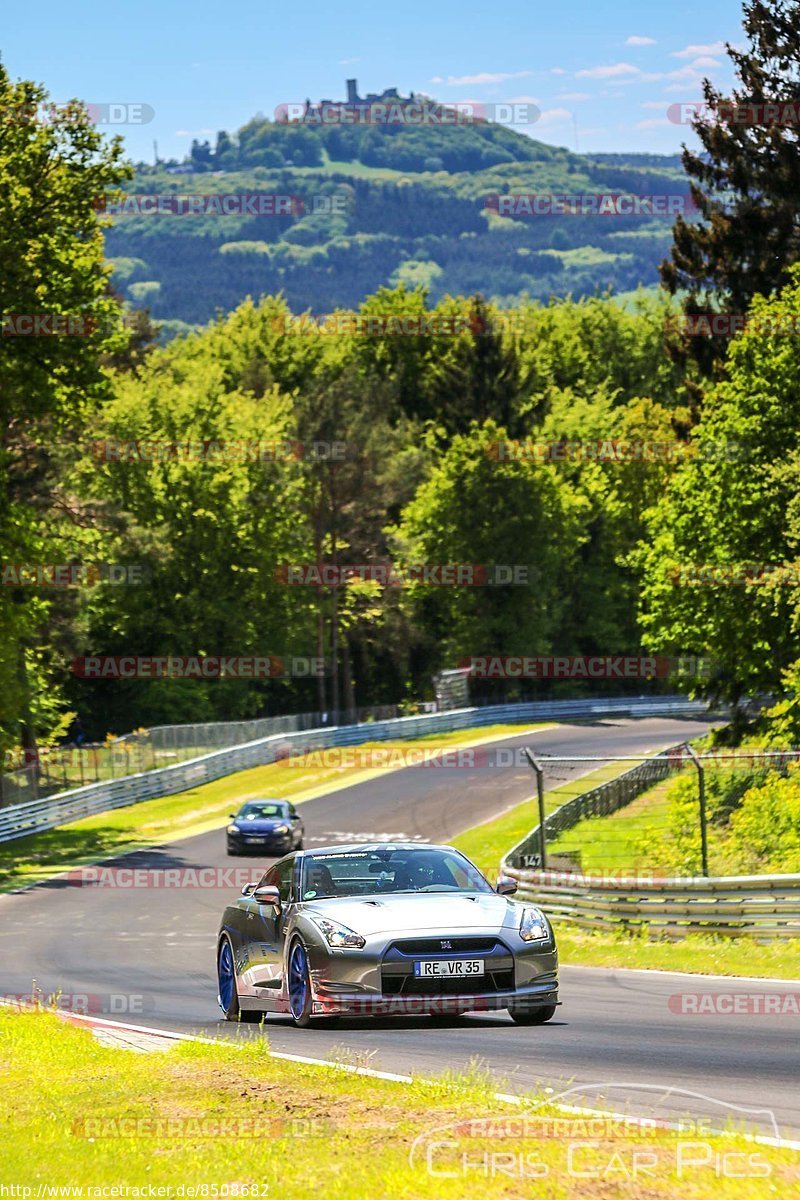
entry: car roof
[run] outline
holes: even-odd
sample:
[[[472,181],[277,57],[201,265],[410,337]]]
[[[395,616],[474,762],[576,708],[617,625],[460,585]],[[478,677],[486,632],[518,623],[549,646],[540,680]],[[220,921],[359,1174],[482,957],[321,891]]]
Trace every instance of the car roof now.
[[[431,851],[448,851],[462,854],[454,846],[415,842],[404,842],[400,841],[382,842],[371,842],[353,843],[328,846],[323,846],[296,852],[298,857],[328,855],[339,853],[370,852],[379,852],[397,850],[405,851],[416,850]]]
[[[264,797],[260,798],[252,798],[241,802],[241,807],[246,807],[249,805],[274,804],[283,805],[288,805],[290,802],[282,798],[272,797]]]

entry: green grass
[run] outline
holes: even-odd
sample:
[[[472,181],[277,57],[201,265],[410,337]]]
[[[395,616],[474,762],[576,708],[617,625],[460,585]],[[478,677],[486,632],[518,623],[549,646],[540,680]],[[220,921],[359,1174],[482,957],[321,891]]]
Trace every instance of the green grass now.
[[[641,794],[628,804],[605,817],[590,817],[584,819],[549,843],[549,850],[555,854],[576,850],[580,855],[580,863],[582,871],[597,873],[605,871],[646,870],[649,865],[645,852],[637,849],[645,835],[666,833],[668,829],[668,814],[665,795],[674,780],[674,776],[658,783]]]
[[[561,965],[578,965],[613,968],[632,968],[730,976],[745,976],[795,980],[800,978],[800,957],[797,945],[788,940],[759,943],[752,938],[720,937],[709,934],[691,934],[678,942],[665,939],[649,940],[646,925],[640,933],[616,934],[581,930],[568,923],[556,921],[555,925]]]
[[[721,1178],[709,1165],[676,1174],[681,1143],[699,1142],[698,1134],[604,1130],[588,1147],[582,1131],[581,1168],[598,1174],[577,1184],[568,1171],[569,1137],[542,1136],[547,1118],[564,1116],[541,1096],[528,1096],[529,1125],[523,1130],[500,1121],[520,1116],[520,1109],[492,1098],[493,1085],[482,1071],[405,1084],[270,1058],[264,1036],[256,1035],[237,1046],[186,1042],[144,1059],[134,1052],[100,1045],[89,1033],[45,1012],[0,1012],[0,1113],[4,1127],[2,1181],[37,1191],[38,1185],[77,1186],[86,1197],[100,1196],[102,1187],[172,1187],[174,1196],[193,1194],[207,1197],[241,1195],[298,1200],[356,1200],[377,1195],[387,1200],[448,1200],[545,1195],[551,1200],[580,1196],[589,1200],[609,1200],[646,1194],[624,1178],[619,1162],[630,1163],[637,1148],[656,1156],[647,1177],[647,1200],[679,1196],[688,1200],[753,1200],[790,1193],[799,1175],[793,1152],[752,1145],[739,1134],[702,1136],[712,1162],[725,1153],[757,1154],[770,1171],[767,1178]],[[505,1170],[486,1178],[462,1166],[464,1154],[471,1165],[494,1153],[506,1155]],[[410,1158],[415,1138],[428,1134],[428,1142],[455,1141],[455,1146],[433,1148],[428,1171],[424,1150]],[[520,1176],[519,1164],[538,1163],[543,1181]],[[468,1125],[456,1134],[452,1124],[494,1118],[494,1130]],[[532,1043],[545,1032],[530,1030]]]
[[[502,816],[467,830],[453,839],[453,844],[474,861],[481,871],[491,880],[496,877],[502,858],[527,834],[538,825],[538,802],[536,796],[535,775],[530,771],[531,799],[515,806]],[[548,815],[571,798],[588,791],[629,768],[629,764],[616,764],[610,763],[581,777],[561,784],[545,793],[545,808]]]
[[[331,790],[383,775],[382,769],[362,770],[353,767],[307,765],[293,768],[279,763],[249,769],[183,792],[89,817],[65,826],[0,845],[0,891],[5,891],[50,877],[69,868],[96,862],[111,856],[223,827],[231,811],[247,799],[268,795],[292,799],[296,804],[322,795]],[[478,730],[473,728],[406,740],[369,743],[353,749],[359,751],[470,746],[521,733],[541,726],[496,725]]]
[[[658,938],[651,940],[645,924],[638,933],[585,931],[567,922],[555,921],[561,963],[612,968],[635,968],[735,976],[758,976],[786,979],[800,979],[798,948],[789,941],[756,942],[753,938],[722,937],[692,933],[679,942]],[[593,872],[641,868],[630,839],[650,829],[664,828],[663,793],[669,781],[663,781],[609,817],[586,819],[547,845],[550,852],[577,850],[581,853],[581,870]],[[497,875],[502,857],[538,824],[538,810],[532,776],[531,800],[518,805],[499,818],[470,829],[454,839],[454,844],[474,861],[491,882]],[[572,796],[585,792],[627,769],[629,764],[609,764],[578,779],[564,784],[544,794],[548,814]]]

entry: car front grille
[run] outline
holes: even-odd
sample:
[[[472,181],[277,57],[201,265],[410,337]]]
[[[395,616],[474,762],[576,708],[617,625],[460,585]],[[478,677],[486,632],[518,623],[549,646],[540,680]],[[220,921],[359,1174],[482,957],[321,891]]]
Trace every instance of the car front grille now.
[[[412,974],[391,974],[384,971],[382,975],[382,990],[384,995],[449,996],[479,994],[514,990],[514,973],[513,968],[493,971],[488,971],[484,976],[453,977],[417,977]]]
[[[493,952],[498,946],[497,938],[493,936],[461,937],[407,939],[395,941],[393,945],[401,954],[411,956],[438,956],[451,953],[455,955],[470,953],[484,954]]]

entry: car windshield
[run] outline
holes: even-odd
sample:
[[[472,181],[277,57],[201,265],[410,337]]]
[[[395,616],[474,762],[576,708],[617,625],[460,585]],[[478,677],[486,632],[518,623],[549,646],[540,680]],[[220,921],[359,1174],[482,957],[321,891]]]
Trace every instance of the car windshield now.
[[[433,892],[492,892],[491,886],[469,861],[455,851],[432,849],[397,849],[306,855],[303,865],[302,899],[309,900],[345,896]]]
[[[278,802],[258,802],[245,805],[237,815],[238,819],[254,819],[282,817],[286,815],[285,806]]]

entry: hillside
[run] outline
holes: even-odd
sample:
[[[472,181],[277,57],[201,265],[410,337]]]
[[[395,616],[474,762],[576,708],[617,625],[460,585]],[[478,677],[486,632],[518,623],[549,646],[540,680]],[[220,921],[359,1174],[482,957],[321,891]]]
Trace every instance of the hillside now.
[[[277,194],[292,211],[272,215],[171,212],[149,215],[127,212],[110,217],[106,249],[114,267],[114,283],[128,302],[147,306],[158,321],[204,324],[218,312],[232,309],[247,295],[283,293],[293,310],[320,313],[357,305],[383,284],[425,284],[434,303],[444,295],[481,293],[507,306],[524,297],[581,296],[610,289],[618,293],[657,283],[657,265],[668,251],[672,215],[501,215],[486,199],[499,194],[576,195],[599,194],[684,195],[688,189],[678,158],[649,155],[587,157],[537,141],[503,126],[486,123],[455,127],[368,126],[364,128],[293,126],[256,117],[233,136],[220,132],[215,145],[194,143],[185,164],[138,165],[128,195],[214,196],[246,193]]]

